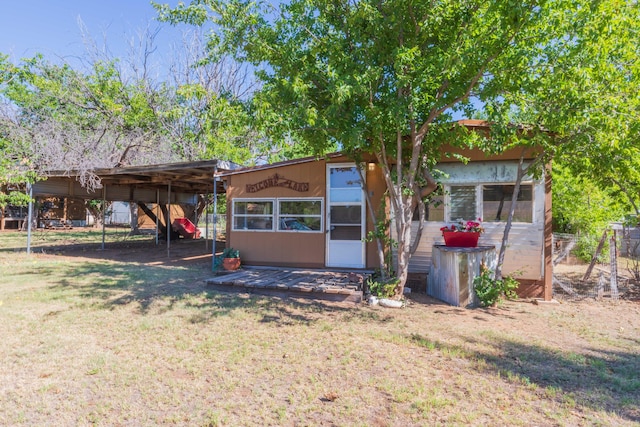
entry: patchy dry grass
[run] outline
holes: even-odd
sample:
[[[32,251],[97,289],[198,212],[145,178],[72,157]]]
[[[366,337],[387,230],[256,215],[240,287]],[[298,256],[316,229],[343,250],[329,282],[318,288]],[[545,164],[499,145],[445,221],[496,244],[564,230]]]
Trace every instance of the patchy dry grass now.
[[[14,233],[1,233],[0,240],[0,425],[367,425],[635,425],[640,423],[640,304],[625,301],[618,304],[589,302],[553,305],[510,302],[497,309],[466,310],[447,306],[425,297],[415,297],[405,309],[395,310],[228,293],[208,289],[201,280],[209,276],[211,257],[195,262],[160,262],[149,253],[137,258],[127,253],[64,250],[62,255],[14,252]]]

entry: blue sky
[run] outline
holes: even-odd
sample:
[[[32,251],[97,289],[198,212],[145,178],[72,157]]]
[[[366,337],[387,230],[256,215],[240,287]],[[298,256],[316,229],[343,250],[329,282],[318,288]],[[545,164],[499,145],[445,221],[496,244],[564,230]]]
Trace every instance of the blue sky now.
[[[173,39],[178,39],[180,31],[165,24],[158,23],[155,19],[157,15],[149,0],[0,0],[0,53],[9,55],[15,61],[25,57],[30,57],[39,52],[52,61],[59,57],[72,62],[74,58],[85,53],[78,18],[82,19],[92,37],[101,45],[104,33],[110,50],[117,56],[126,52],[126,38],[135,36],[138,29],[162,25],[159,41],[166,45]],[[166,2],[170,4],[175,4],[174,0]]]

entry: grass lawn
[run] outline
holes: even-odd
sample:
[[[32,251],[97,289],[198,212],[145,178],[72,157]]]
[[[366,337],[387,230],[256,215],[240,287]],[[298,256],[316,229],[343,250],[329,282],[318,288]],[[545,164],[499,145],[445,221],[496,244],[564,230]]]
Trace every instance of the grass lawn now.
[[[149,236],[130,241],[124,233],[107,236],[111,249],[99,251],[100,233],[48,232],[34,237],[34,254],[24,254],[25,233],[0,232],[0,425],[320,425],[361,426],[458,425],[640,425],[640,303],[627,301],[544,304],[511,301],[496,309],[458,309],[423,296],[413,296],[406,308],[398,310],[349,304],[322,303],[301,299],[284,299],[218,291],[204,286],[203,279],[211,276],[211,256],[170,259],[162,249],[143,241]],[[174,245],[178,253],[187,246],[179,241]]]

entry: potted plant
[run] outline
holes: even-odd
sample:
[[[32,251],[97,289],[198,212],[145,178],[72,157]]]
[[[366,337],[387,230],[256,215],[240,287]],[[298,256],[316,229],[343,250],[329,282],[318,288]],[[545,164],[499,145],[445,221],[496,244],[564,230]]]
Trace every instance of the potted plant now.
[[[441,230],[446,246],[455,247],[476,247],[480,234],[485,231],[481,224],[481,218],[476,221],[471,220],[467,221],[460,219],[455,223],[441,228]]]
[[[222,261],[222,267],[226,270],[230,271],[237,270],[240,266],[241,262],[240,257],[239,250],[232,248],[225,248],[221,255]]]

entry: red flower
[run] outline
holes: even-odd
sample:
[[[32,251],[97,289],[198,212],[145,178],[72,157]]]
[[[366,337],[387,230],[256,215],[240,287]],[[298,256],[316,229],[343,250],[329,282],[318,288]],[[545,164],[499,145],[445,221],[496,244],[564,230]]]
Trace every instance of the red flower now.
[[[458,223],[452,224],[439,229],[443,232],[477,232],[481,233],[484,232],[484,228],[481,225],[481,218],[478,218],[478,221],[474,221],[470,220],[469,221],[459,220]]]

